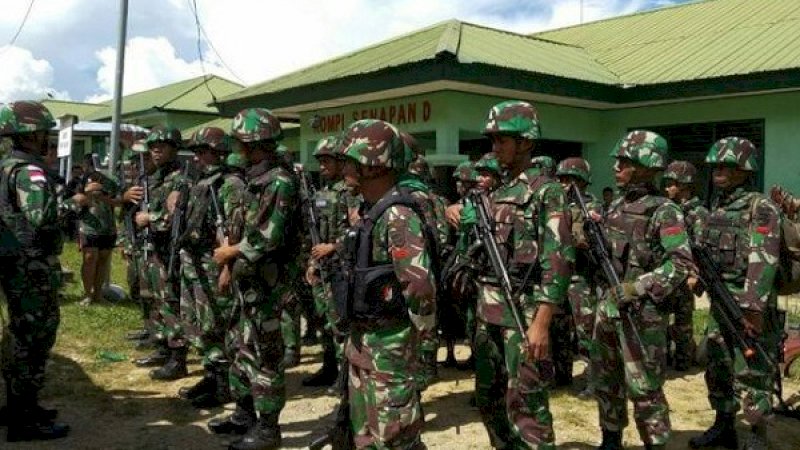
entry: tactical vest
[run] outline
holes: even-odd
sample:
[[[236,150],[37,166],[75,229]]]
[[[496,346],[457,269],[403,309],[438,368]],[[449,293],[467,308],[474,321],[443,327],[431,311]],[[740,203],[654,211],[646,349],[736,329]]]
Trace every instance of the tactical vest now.
[[[630,280],[650,271],[663,259],[663,251],[658,242],[652,242],[648,239],[653,233],[651,219],[656,210],[671,201],[663,197],[651,195],[646,195],[632,202],[618,201],[618,206],[612,208],[605,220],[606,227],[615,269],[619,272],[621,280]]]
[[[47,178],[46,184],[48,203],[44,205],[44,211],[54,208],[57,212],[57,198],[55,190],[55,185],[49,176],[49,172],[40,163],[33,161],[18,160],[11,156],[2,163],[0,177],[0,257],[17,257],[21,256],[38,257],[59,254],[63,243],[63,238],[57,217],[53,217],[52,223],[44,223],[37,229],[28,221],[17,202],[16,195],[16,177],[23,166],[31,165],[40,168]]]
[[[186,227],[181,238],[181,247],[193,253],[201,253],[215,247],[214,210],[211,198],[211,186],[217,193],[224,182],[223,172],[216,172],[209,176],[199,180],[192,189],[189,197],[191,201],[187,204],[186,219]]]
[[[296,253],[299,249],[302,241],[301,231],[303,227],[302,213],[295,198],[287,215],[284,230],[283,242],[280,249],[269,255],[270,261],[278,263],[290,263],[294,258]],[[247,185],[247,193],[255,199],[260,199],[268,185],[277,181],[281,175],[288,177],[294,185],[296,191],[298,190],[299,182],[292,169],[280,164],[249,177]]]
[[[392,261],[376,265],[372,258],[373,242],[372,230],[376,221],[380,219],[388,208],[397,205],[402,205],[412,210],[421,220],[426,243],[426,249],[430,255],[436,255],[436,235],[425,219],[425,215],[414,198],[407,194],[392,190],[380,200],[362,217],[362,221],[349,236],[348,249],[351,253],[353,268],[348,281],[349,287],[346,294],[348,301],[343,304],[337,297],[337,311],[342,319],[348,322],[353,321],[360,324],[365,324],[369,327],[379,328],[409,322],[407,307],[402,287],[396,276]],[[431,269],[438,280],[438,259],[434,257],[431,261],[432,265]],[[392,295],[388,302],[383,300],[387,294]]]
[[[319,230],[320,237],[323,243],[331,243],[336,241],[337,223],[336,219],[337,209],[337,205],[339,201],[339,192],[331,187],[323,189],[317,191],[313,201],[317,212],[318,212]]]

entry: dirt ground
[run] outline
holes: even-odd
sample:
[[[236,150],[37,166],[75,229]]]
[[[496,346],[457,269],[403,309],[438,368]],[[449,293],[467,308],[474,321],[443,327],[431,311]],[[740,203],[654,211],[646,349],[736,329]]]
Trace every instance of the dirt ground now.
[[[47,443],[9,444],[0,440],[0,449],[141,449],[155,450],[190,449],[219,449],[227,446],[227,439],[210,434],[204,424],[212,417],[229,412],[233,405],[210,411],[197,411],[176,397],[177,388],[196,382],[201,373],[196,356],[191,361],[191,377],[171,383],[152,383],[148,376],[148,370],[135,367],[128,362],[115,363],[112,370],[104,370],[90,376],[82,367],[90,363],[57,349],[49,370],[50,378],[44,400],[45,405],[59,408],[61,418],[72,426],[72,434],[66,439]],[[425,392],[423,399],[426,422],[423,438],[430,449],[488,449],[488,441],[476,409],[468,406],[475,381],[468,372],[442,368],[439,381]],[[322,389],[303,388],[300,379],[319,368],[320,347],[304,348],[301,365],[287,372],[288,402],[281,416],[284,448],[304,448],[326,428],[337,400]],[[707,427],[714,417],[707,403],[702,373],[697,370],[687,375],[671,374],[666,386],[674,432],[670,449],[685,449],[689,438]],[[559,448],[590,450],[600,441],[594,400],[580,400],[569,390],[553,392],[551,404]],[[769,426],[773,449],[787,450],[800,448],[800,421],[777,416]],[[634,427],[629,425],[624,434],[627,448],[642,448]],[[786,392],[798,392],[800,383],[787,382]],[[459,347],[459,356],[464,357],[469,350]],[[59,384],[59,379],[71,379],[71,383]],[[583,366],[576,365],[576,373],[582,372]]]

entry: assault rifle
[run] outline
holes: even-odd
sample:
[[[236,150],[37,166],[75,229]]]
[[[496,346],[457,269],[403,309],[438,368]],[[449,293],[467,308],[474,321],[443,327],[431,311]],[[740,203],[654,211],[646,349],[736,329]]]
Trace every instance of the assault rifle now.
[[[226,220],[225,219],[224,211],[219,203],[217,192],[212,183],[209,187],[211,193],[209,193],[214,211],[215,217],[215,230],[216,240],[220,246],[229,242],[229,234],[226,229],[225,224]],[[244,305],[244,299],[236,281],[232,279],[230,284],[232,292],[235,298],[239,303],[242,308]],[[232,264],[228,266],[232,271]],[[231,316],[236,318],[236,313]]]
[[[131,249],[135,253],[138,248],[138,238],[133,217],[136,211],[135,206],[128,204],[124,204],[121,209],[121,213],[124,229]],[[128,185],[131,181],[129,178],[130,165],[126,172],[126,163],[122,162],[119,166],[118,178],[120,185],[119,191],[124,193],[128,187]],[[140,268],[138,264],[138,258],[131,256],[129,260],[129,264],[133,264],[134,270],[136,274],[140,274]]]
[[[610,253],[606,243],[605,235],[599,223],[591,218],[582,194],[576,184],[572,184],[570,188],[580,208],[584,221],[583,227],[593,262],[600,267],[605,278],[608,283],[614,298],[623,298],[622,284],[612,262]],[[615,303],[608,313],[610,319],[624,319],[628,324],[633,337],[643,356],[647,359],[647,352],[634,321],[629,310],[620,311]]]
[[[313,246],[323,243],[320,234],[318,213],[314,204],[315,192],[313,185],[309,182],[307,173],[304,171],[303,167],[299,165],[295,165],[295,169],[298,175],[300,182],[300,193],[306,212],[308,223],[308,230],[311,240]],[[322,260],[318,262],[321,280],[327,280],[326,273]]]
[[[186,219],[185,217],[188,204],[189,185],[188,181],[189,171],[189,162],[185,160],[182,172],[182,177],[183,181],[179,189],[179,196],[173,212],[171,224],[171,234],[168,263],[168,269],[167,279],[173,279],[178,261],[178,252],[180,251],[182,236],[185,226]]]
[[[476,209],[478,222],[476,228],[478,239],[482,244],[488,257],[494,273],[500,284],[507,305],[511,311],[516,328],[523,338],[527,340],[526,335],[527,327],[517,302],[508,272],[494,237],[494,222],[489,212],[490,208],[486,197],[480,190],[472,190],[470,196]],[[519,290],[522,290],[527,282],[527,273]]]
[[[139,205],[140,212],[149,213],[149,181],[145,164],[144,156],[141,152],[139,155],[139,176],[141,185],[143,189],[143,197]],[[149,225],[144,227],[141,232],[142,241],[143,261],[148,261],[150,248],[153,244],[151,233],[150,233]]]
[[[314,440],[309,446],[309,450],[322,450],[326,445],[330,445],[333,450],[350,450],[355,448],[353,435],[350,423],[349,386],[349,373],[347,359],[344,357],[340,369],[340,375],[338,382],[342,382],[340,396],[340,401],[335,412],[335,418],[334,423],[328,431],[322,436]]]

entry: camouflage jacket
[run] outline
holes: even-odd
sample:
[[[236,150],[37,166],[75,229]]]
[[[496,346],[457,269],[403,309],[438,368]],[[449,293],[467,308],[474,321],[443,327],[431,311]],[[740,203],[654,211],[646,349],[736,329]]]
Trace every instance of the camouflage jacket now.
[[[92,194],[88,194],[89,204],[85,207],[80,209],[78,216],[80,223],[80,231],[83,235],[96,236],[110,236],[116,234],[116,223],[113,206]],[[119,195],[119,184],[114,180],[108,177],[100,172],[96,172],[96,176],[99,177],[103,186],[103,192],[97,195],[113,198]]]
[[[429,186],[417,177],[410,175],[406,175],[399,180],[398,187],[405,190],[411,194],[425,213],[425,219],[429,226],[433,227],[436,231],[437,239],[437,245],[440,253],[447,243],[448,237],[448,232],[447,223],[444,216],[446,207],[442,201],[437,199],[437,195],[433,194]]]
[[[273,256],[282,256],[275,253],[291,243],[286,238],[291,238],[299,225],[293,222],[297,220],[299,187],[291,171],[283,165],[266,160],[247,169],[247,190],[250,196],[247,210],[243,237],[238,247],[245,259],[252,263],[269,254]]]
[[[325,243],[334,243],[346,232],[347,214],[346,196],[347,192],[347,187],[342,180],[328,185],[317,191],[314,201],[316,209],[319,215],[319,230],[321,241]]]
[[[676,204],[661,196],[657,195],[654,187],[648,185],[625,190],[612,204],[605,222],[605,230],[610,246],[612,261],[620,274],[620,281],[637,282],[637,289],[641,288],[645,296],[659,303],[675,289],[683,283],[689,273],[696,270],[693,262],[689,240],[682,210]]]
[[[50,179],[41,159],[23,151],[13,150],[0,164],[2,172],[2,185],[0,189],[0,239],[2,246],[0,255],[27,255],[35,257],[54,255],[61,253],[62,239],[58,218],[58,203],[54,182]]]
[[[191,189],[189,196],[192,200],[188,204],[186,211],[186,234],[182,243],[184,248],[195,254],[209,253],[219,245],[216,234],[217,214],[211,196],[213,187],[222,216],[224,232],[230,244],[235,244],[240,240],[244,223],[244,215],[247,201],[245,183],[242,177],[236,173],[229,173],[221,166],[211,166],[204,169],[203,173]]]
[[[584,230],[584,217],[577,199],[573,199],[572,195],[568,195],[570,215],[571,219],[571,229],[573,240],[576,250],[576,258],[573,276],[581,276],[588,280],[593,279],[593,272],[596,268],[591,262],[587,240]],[[583,199],[589,213],[593,211],[602,216],[602,203],[594,195],[589,192],[583,192]]]
[[[699,236],[701,245],[708,247],[722,270],[722,277],[731,293],[735,296],[741,308],[746,310],[765,311],[766,306],[774,302],[777,294],[774,285],[779,260],[782,219],[778,206],[761,193],[748,191],[740,187],[729,193],[723,194],[712,208],[703,231]]]
[[[523,306],[528,317],[532,315],[537,303],[561,304],[565,299],[575,256],[570,229],[571,225],[565,192],[560,184],[549,178],[542,180],[541,169],[529,168],[513,179],[508,180],[490,195],[495,225],[495,239],[501,252],[505,254],[506,266],[512,278],[520,279],[531,264],[536,264],[538,276],[528,282],[522,293]],[[504,300],[500,298],[481,296],[478,307],[480,317],[489,323],[513,327],[513,318]],[[484,284],[496,284],[495,275],[489,266],[479,279]]]
[[[163,236],[169,232],[171,227],[170,214],[167,208],[167,199],[171,192],[180,190],[181,185],[188,182],[181,173],[179,165],[176,160],[157,168],[155,172],[149,175],[149,203],[150,227],[152,231]]]
[[[702,203],[698,197],[694,197],[680,204],[683,211],[687,226],[687,230],[693,242],[697,242],[697,237],[701,234],[709,214],[708,209],[702,205]]]

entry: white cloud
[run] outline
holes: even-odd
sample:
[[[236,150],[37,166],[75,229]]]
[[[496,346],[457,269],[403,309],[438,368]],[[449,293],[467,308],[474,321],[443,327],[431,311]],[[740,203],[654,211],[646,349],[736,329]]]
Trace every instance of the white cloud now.
[[[6,45],[0,48],[0,98],[0,102],[6,102],[27,99],[39,99],[46,98],[48,93],[57,98],[66,99],[69,95],[64,92],[58,92],[52,89],[54,74],[53,68],[47,60],[35,58],[29,50],[19,47]]]

